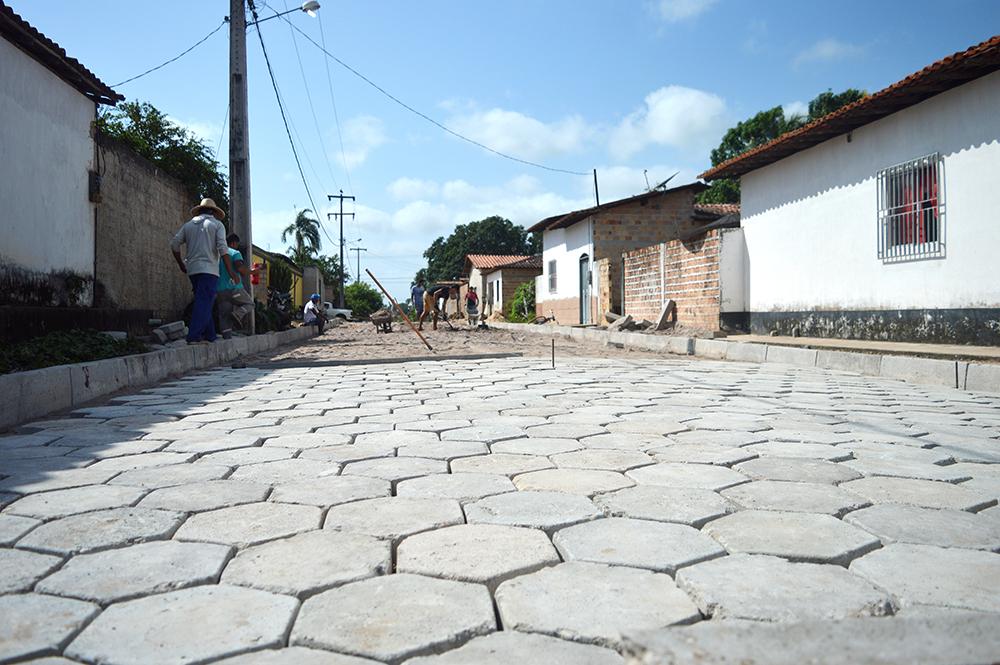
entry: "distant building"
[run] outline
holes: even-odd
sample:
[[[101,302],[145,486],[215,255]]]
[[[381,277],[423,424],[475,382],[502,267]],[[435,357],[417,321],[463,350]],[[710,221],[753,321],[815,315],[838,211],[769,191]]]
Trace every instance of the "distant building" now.
[[[471,254],[466,257],[464,272],[468,279],[470,287],[476,287],[480,305],[479,309],[480,313],[489,316],[494,313],[506,314],[515,291],[521,284],[535,280],[542,272],[542,257],[522,255],[485,255]]]
[[[3,152],[0,171],[0,305],[93,305],[95,278],[95,204],[98,199],[100,166],[92,131],[99,104],[113,105],[123,98],[57,44],[31,26],[4,3],[0,3],[0,144]]]
[[[1000,345],[1000,64],[1000,35],[943,59],[878,92],[702,173],[703,179],[740,178],[742,193],[742,225],[748,252],[749,324],[754,333],[797,333],[804,336]]]

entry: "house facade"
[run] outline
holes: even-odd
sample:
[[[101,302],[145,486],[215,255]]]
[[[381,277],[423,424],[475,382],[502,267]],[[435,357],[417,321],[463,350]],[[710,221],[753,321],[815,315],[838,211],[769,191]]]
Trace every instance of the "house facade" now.
[[[543,232],[542,274],[536,279],[536,314],[556,319],[561,324],[595,324],[601,322],[604,311],[621,312],[623,297],[623,253],[685,236],[720,215],[696,211],[695,195],[707,187],[699,182],[670,189],[653,191],[586,209],[549,217],[529,228],[528,232]]]
[[[465,271],[471,287],[475,287],[479,296],[481,314],[489,316],[495,313],[506,314],[515,291],[522,284],[535,280],[542,273],[542,258],[538,256],[510,255],[468,255],[466,258]]]
[[[946,58],[895,84],[701,175],[707,180],[739,176],[742,190],[742,221],[748,254],[749,320],[752,332],[898,341],[1000,344],[1000,276],[997,269],[1000,231],[1000,35],[966,51]]]
[[[95,212],[98,165],[92,126],[100,103],[112,105],[123,98],[51,40],[32,27],[0,1],[0,125],[0,146],[4,147],[0,169],[0,305],[93,305],[95,266]]]

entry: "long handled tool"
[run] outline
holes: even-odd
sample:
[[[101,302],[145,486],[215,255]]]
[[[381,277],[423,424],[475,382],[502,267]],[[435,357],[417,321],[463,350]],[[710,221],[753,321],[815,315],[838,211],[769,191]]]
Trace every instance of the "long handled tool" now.
[[[396,300],[392,297],[371,272],[370,270],[366,268],[366,272],[394,306],[404,320],[431,352],[433,349],[429,343],[413,324],[399,305]]]

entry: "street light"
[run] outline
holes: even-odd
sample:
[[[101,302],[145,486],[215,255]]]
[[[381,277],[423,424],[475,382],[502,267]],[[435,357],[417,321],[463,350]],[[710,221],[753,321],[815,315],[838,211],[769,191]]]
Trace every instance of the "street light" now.
[[[247,22],[247,25],[255,25],[268,20],[286,15],[297,11],[301,11],[314,18],[317,16],[317,12],[320,8],[320,3],[314,0],[309,0],[303,3],[300,8],[292,9],[263,18],[256,21]]]

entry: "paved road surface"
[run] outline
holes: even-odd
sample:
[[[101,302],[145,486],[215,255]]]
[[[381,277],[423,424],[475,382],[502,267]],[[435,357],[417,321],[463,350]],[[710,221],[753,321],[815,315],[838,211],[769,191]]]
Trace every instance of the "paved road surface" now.
[[[694,647],[703,661],[757,648],[757,662],[802,662],[799,650],[821,645],[823,660],[909,662],[915,650],[940,662],[1000,659],[1000,463],[1000,398],[807,369],[685,359],[647,359],[621,354],[616,358],[564,357],[554,372],[539,358],[278,369],[222,369],[193,375],[0,438],[0,662],[48,655],[99,663],[229,662],[358,665],[365,663],[621,663],[625,653],[659,663]],[[796,639],[774,632],[801,621]]]

